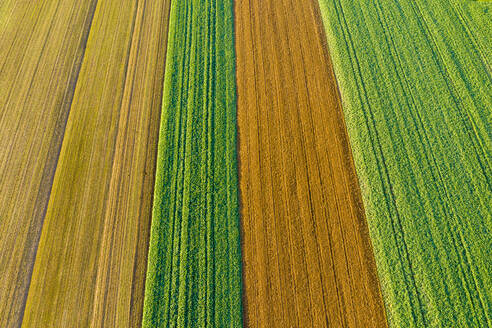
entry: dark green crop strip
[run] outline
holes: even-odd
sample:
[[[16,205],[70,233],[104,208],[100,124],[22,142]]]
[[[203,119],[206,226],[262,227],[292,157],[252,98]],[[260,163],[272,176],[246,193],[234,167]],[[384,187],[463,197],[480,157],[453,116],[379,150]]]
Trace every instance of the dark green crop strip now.
[[[154,199],[154,203],[145,296],[143,327],[242,327],[241,274],[241,256],[240,252],[236,136],[235,58],[233,24],[233,0],[204,1],[200,0],[172,1],[171,7],[168,45]]]

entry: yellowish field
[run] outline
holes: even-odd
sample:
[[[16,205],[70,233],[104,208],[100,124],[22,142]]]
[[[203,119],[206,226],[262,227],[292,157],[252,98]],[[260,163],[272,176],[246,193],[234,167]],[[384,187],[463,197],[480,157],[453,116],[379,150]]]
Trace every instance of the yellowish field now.
[[[40,0],[36,1],[0,1],[0,278],[0,327],[18,327],[21,321],[39,238],[65,127],[91,24],[97,0],[77,2],[67,0],[55,1]]]
[[[0,276],[0,326],[47,327],[94,327],[104,325],[119,327],[138,326],[142,316],[144,284],[155,166],[167,32],[168,0],[123,2],[114,0],[73,2],[74,1],[8,1],[0,4],[0,173]]]

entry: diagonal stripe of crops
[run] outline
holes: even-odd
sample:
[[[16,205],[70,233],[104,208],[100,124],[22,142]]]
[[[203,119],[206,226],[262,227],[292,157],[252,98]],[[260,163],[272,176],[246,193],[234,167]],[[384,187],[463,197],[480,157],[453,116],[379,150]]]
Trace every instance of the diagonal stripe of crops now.
[[[241,309],[241,270],[237,181],[236,136],[236,107],[232,0],[207,1],[188,0],[184,1],[173,1],[171,5],[169,36],[160,131],[149,258],[145,297],[143,327],[238,327],[242,326]]]
[[[492,82],[490,66],[492,58],[492,3],[463,0],[406,0],[394,1],[372,0],[357,1],[343,0],[319,0],[344,106],[344,110],[357,168],[389,323],[393,327],[490,327],[492,323],[492,237],[492,167],[490,161],[492,150]]]

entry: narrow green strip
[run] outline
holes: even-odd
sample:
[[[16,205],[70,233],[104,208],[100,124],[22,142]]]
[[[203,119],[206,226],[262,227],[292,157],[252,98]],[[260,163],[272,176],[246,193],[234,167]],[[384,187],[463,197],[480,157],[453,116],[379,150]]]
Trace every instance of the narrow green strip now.
[[[405,0],[395,1],[373,0],[319,0],[335,70],[341,93],[347,125],[361,187],[389,322],[391,327],[492,327],[492,186],[491,156],[492,152],[492,81],[491,77],[492,3],[463,0]]]
[[[233,5],[231,0],[202,1],[198,0],[172,1],[163,100],[149,257],[145,296],[143,327],[242,327],[241,290],[241,269],[236,148],[236,118],[235,61],[233,34]]]

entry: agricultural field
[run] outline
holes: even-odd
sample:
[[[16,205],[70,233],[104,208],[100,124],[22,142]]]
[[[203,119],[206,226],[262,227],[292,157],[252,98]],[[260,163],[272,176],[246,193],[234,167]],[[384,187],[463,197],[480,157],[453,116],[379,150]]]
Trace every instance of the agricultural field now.
[[[492,2],[477,0],[361,0],[130,0],[33,1],[3,0],[0,9],[0,327],[157,327],[492,327],[492,165]]]
[[[326,46],[326,40],[317,3],[308,1],[297,2],[270,0],[255,0],[247,2],[236,1],[236,34],[238,111],[241,211],[243,247],[244,301],[244,314],[246,327],[386,327],[386,320],[372,250],[344,122],[338,90]]]
[[[233,39],[233,19],[232,0],[220,0],[215,3],[198,0],[174,1],[171,8],[167,57],[157,164],[156,180],[143,321],[143,327],[242,327],[241,268],[237,176],[235,73]]]
[[[0,278],[0,327],[18,327],[21,322],[40,235],[66,123],[74,93],[75,83],[79,74],[90,25],[93,17],[96,1],[86,1],[80,5],[75,5],[73,1],[7,1],[0,1]]]
[[[1,30],[4,35],[11,36],[10,27],[22,40],[15,39],[2,70],[2,101],[7,98],[6,111],[2,111],[2,141],[11,144],[1,148],[3,178],[1,185],[2,277],[1,312],[0,327],[41,327],[100,326],[102,321],[109,326],[137,326],[142,316],[148,238],[150,229],[153,185],[163,78],[167,29],[168,6],[166,1],[142,1],[124,6],[118,1],[87,2],[78,6],[69,1],[40,1],[30,5],[14,4],[6,24],[15,23],[16,16],[25,17],[26,25],[19,31],[9,25]],[[12,76],[15,82],[11,90],[4,87]],[[34,27],[28,28],[33,16],[37,19]],[[24,145],[30,146],[21,152],[14,151]],[[19,60],[19,53],[25,56]]]
[[[328,41],[340,87],[344,111],[363,198],[389,323],[391,327],[486,327],[492,325],[492,258],[491,153],[492,83],[490,65],[492,58],[492,3],[456,0],[430,1],[417,0],[392,2],[372,1],[353,2],[320,0]]]

